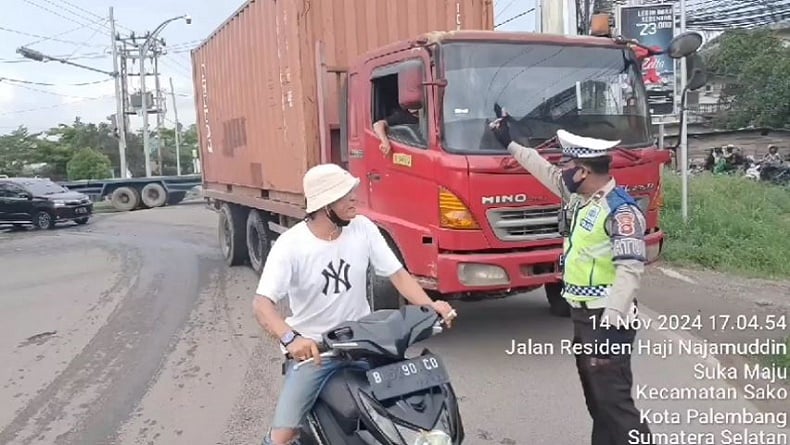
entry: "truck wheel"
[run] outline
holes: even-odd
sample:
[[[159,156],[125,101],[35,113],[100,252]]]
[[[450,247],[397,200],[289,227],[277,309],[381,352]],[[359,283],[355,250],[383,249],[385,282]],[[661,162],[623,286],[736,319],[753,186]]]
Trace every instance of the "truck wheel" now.
[[[372,311],[387,309],[398,309],[405,305],[406,301],[397,290],[388,278],[376,275],[373,266],[369,265],[367,271],[367,291],[368,301]],[[389,237],[385,236],[388,245],[393,251],[400,262],[405,265],[401,254]]]
[[[167,192],[161,184],[157,183],[149,183],[142,188],[141,195],[142,201],[145,206],[149,208],[154,208],[162,206],[167,202]]]
[[[562,296],[563,282],[557,282],[555,283],[548,283],[544,285],[546,295],[550,308],[550,313],[555,316],[562,317],[570,317],[570,306]]]
[[[33,223],[36,228],[43,230],[49,230],[54,229],[55,225],[53,216],[49,212],[45,211],[39,211],[34,215],[33,219]]]
[[[271,235],[268,228],[267,219],[262,212],[252,209],[249,212],[246,222],[246,246],[249,256],[251,266],[257,273],[261,273],[269,251],[271,239]]]
[[[387,278],[376,275],[372,265],[369,265],[367,271],[367,291],[368,301],[372,311],[387,309],[398,309],[404,305],[405,301],[397,290]]]
[[[219,241],[225,261],[228,266],[234,266],[242,264],[247,260],[246,237],[246,225],[244,221],[244,208],[223,203],[220,210],[219,221]]]
[[[113,207],[121,211],[130,211],[135,209],[139,205],[140,199],[138,192],[134,188],[128,187],[120,187],[113,192],[111,196],[111,202]]]

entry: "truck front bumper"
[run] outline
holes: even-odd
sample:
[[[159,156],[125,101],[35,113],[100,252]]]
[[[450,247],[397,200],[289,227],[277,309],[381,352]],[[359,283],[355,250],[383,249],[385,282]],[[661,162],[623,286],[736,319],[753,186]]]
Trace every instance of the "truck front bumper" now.
[[[436,290],[443,294],[466,293],[493,293],[505,291],[527,291],[543,285],[561,280],[562,273],[559,267],[559,259],[563,248],[558,248],[509,253],[479,254],[438,254],[438,264]],[[646,236],[648,263],[654,262],[659,256],[663,246],[664,233],[659,230]]]

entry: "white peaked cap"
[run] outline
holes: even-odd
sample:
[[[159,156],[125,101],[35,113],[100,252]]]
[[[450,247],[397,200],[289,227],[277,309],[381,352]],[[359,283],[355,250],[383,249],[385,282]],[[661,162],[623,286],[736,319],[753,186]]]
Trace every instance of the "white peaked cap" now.
[[[321,164],[313,167],[307,171],[303,179],[303,187],[306,200],[306,212],[311,213],[335,202],[342,198],[358,186],[360,180],[341,167],[335,164]]]
[[[576,158],[592,158],[604,156],[608,154],[610,150],[620,144],[621,140],[614,141],[585,137],[581,136],[562,130],[558,130],[556,134],[559,142],[563,149],[563,154],[569,157]]]

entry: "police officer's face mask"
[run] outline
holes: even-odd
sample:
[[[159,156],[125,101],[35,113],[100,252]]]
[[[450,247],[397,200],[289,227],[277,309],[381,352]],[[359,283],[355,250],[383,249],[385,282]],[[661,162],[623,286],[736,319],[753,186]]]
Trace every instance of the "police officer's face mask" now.
[[[585,170],[581,167],[577,166],[569,169],[563,170],[562,174],[562,178],[564,183],[568,190],[572,193],[576,193],[583,182],[587,178],[584,178],[577,182],[573,179],[577,172]]]

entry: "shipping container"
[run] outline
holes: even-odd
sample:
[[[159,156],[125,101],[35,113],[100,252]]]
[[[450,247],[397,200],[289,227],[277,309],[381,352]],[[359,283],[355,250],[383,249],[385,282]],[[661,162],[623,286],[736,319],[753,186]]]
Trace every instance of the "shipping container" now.
[[[339,126],[338,89],[334,74],[322,74],[319,83],[317,65],[345,69],[359,56],[370,50],[433,31],[493,29],[493,0],[301,0],[291,1],[249,0],[192,52],[193,73],[204,182],[206,189],[302,205],[302,175],[319,161],[322,132],[319,119],[335,130]],[[317,47],[321,45],[324,60],[317,63]],[[321,106],[326,116],[318,116]]]

